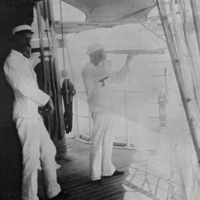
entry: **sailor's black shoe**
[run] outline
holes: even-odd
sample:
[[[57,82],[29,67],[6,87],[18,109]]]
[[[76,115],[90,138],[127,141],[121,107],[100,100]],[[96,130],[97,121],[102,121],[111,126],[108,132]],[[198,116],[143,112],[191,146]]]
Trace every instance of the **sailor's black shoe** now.
[[[103,176],[103,178],[109,178],[115,176],[123,175],[124,173],[124,171],[120,171],[116,170],[115,171],[112,175],[108,176]]]
[[[61,200],[69,198],[71,195],[71,193],[70,192],[66,192],[60,191],[62,192],[58,193],[59,194],[54,197],[49,199],[50,200]]]
[[[95,185],[103,185],[103,181],[100,179],[96,180],[92,180],[89,182]]]
[[[113,173],[112,177],[113,176],[123,175],[124,173],[124,171],[119,171],[117,170]]]

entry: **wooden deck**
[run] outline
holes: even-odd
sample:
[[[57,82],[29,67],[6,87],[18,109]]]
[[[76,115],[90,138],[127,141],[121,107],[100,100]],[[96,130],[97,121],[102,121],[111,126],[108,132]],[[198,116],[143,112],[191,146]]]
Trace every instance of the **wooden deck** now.
[[[174,165],[170,168],[156,156],[156,152],[140,152],[135,150],[131,150],[115,148],[113,150],[113,164],[119,169],[125,171],[125,175],[121,176],[103,179],[103,185],[101,186],[94,185],[89,182],[90,181],[88,172],[89,164],[88,162],[90,145],[75,140],[69,139],[68,142],[68,148],[70,153],[75,155],[74,159],[70,161],[60,161],[61,166],[58,170],[58,182],[60,183],[63,190],[72,192],[72,196],[67,199],[72,200],[141,200],[186,200],[184,189],[184,186],[180,177],[179,171]],[[42,182],[42,175],[40,171],[39,176],[39,192],[40,200],[46,200],[45,195],[45,191]]]
[[[58,163],[62,166],[58,171],[58,182],[60,183],[63,190],[72,192],[72,196],[68,199],[81,200],[87,199],[94,200],[100,199],[104,200],[108,199],[110,200],[115,199],[115,200],[119,199],[123,199],[125,191],[122,185],[122,181],[125,179],[129,165],[130,165],[132,156],[134,151],[130,150],[126,150],[114,149],[113,156],[113,161],[116,167],[122,170],[126,171],[125,175],[111,178],[103,180],[103,185],[101,186],[93,185],[90,181],[88,168],[89,170],[89,153],[90,145],[74,140],[69,140],[68,145],[69,153],[74,154],[74,158],[70,161],[62,161]],[[42,176],[39,172],[39,195],[41,200],[45,200],[44,193],[44,189],[42,186]]]
[[[170,149],[172,145],[164,145],[163,141],[167,141],[170,132],[166,130],[168,134],[162,133],[160,139],[161,148],[156,151],[143,151],[114,148],[113,151],[113,162],[118,169],[126,171],[123,176],[114,177],[104,180],[103,186],[97,186],[90,183],[88,171],[89,167],[89,153],[90,145],[71,139],[67,139],[68,147],[68,152],[75,155],[74,159],[70,161],[63,161],[59,163],[62,167],[57,170],[58,176],[58,182],[60,183],[63,190],[72,192],[72,196],[68,200],[149,200],[187,200],[185,190],[182,175],[173,158],[174,153]],[[2,146],[0,165],[0,200],[21,200],[21,194],[20,190],[21,186],[21,161],[20,146],[16,148],[13,147],[17,139],[7,140],[14,137],[11,131],[7,131],[6,138],[1,137],[1,148]],[[41,171],[39,171],[39,192],[40,200],[46,200]],[[5,144],[9,144],[7,149]]]

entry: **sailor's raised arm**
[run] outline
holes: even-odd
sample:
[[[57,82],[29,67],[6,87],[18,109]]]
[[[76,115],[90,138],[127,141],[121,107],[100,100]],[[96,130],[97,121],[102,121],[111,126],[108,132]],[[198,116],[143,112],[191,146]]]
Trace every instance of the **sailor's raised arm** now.
[[[111,83],[120,83],[124,81],[130,70],[129,66],[130,64],[130,63],[135,55],[134,52],[133,54],[129,54],[127,55],[125,63],[121,69],[122,70],[117,71],[119,72],[114,72],[110,75],[110,79]]]

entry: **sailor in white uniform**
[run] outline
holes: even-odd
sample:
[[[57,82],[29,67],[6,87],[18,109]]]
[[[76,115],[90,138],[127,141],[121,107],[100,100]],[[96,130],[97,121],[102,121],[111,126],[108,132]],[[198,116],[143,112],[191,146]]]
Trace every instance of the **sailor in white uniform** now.
[[[113,126],[114,126],[112,118],[112,107],[114,100],[112,97],[113,96],[110,88],[110,83],[120,83],[125,80],[126,77],[130,70],[129,68],[129,64],[134,55],[128,55],[125,63],[121,70],[117,72],[111,72],[111,65],[110,61],[106,60],[106,53],[103,46],[97,43],[94,43],[88,47],[87,52],[90,58],[90,62],[86,64],[82,72],[82,76],[87,96],[87,100],[93,121],[93,127],[91,139],[91,145],[89,166],[90,178],[93,183],[102,184],[101,177],[107,177],[124,174],[124,171],[117,171],[111,160],[112,153],[112,149],[114,137]]]
[[[44,125],[43,120],[38,112],[38,107],[48,108],[52,113],[54,108],[50,96],[41,91],[38,87],[36,76],[30,61],[30,52],[31,48],[30,43],[33,33],[29,25],[21,25],[14,28],[12,32],[13,36],[13,48],[4,63],[4,69],[5,75],[14,92],[15,99],[13,107],[13,118],[16,124],[20,141],[22,146],[23,160],[23,170],[22,193],[22,200],[38,200],[37,170],[41,166],[43,171],[46,188],[47,196],[49,199],[56,200],[62,196],[66,198],[70,195],[62,192],[60,186],[57,182],[56,165],[55,159],[56,149]]]

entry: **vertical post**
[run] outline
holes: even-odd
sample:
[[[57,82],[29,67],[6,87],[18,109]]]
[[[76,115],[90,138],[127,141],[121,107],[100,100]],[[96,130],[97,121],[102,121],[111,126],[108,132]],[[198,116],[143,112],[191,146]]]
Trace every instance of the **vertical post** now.
[[[56,58],[57,58],[57,47],[56,43],[57,43],[55,31],[53,25],[54,18],[53,14],[52,1],[50,0],[43,0],[45,1],[48,14],[47,16],[49,21],[49,26],[51,35],[52,45],[52,58],[54,58],[55,60],[54,72],[55,74],[55,83],[57,94],[58,107],[57,107],[59,115],[59,121],[60,135],[62,135],[62,138],[60,138],[57,134],[53,139],[53,140],[57,149],[57,153],[56,158],[57,160],[61,160],[65,159],[66,160],[70,160],[74,158],[74,155],[73,155],[68,152],[67,151],[67,146],[66,139],[64,135],[64,127],[63,108],[63,104],[61,94],[60,75],[58,69],[58,64]]]
[[[128,127],[128,122],[127,107],[127,93],[125,89],[123,92],[124,96],[124,100],[125,110],[125,124],[126,138],[126,145],[129,149],[130,145],[130,141]]]
[[[65,52],[65,48],[64,50],[65,45],[63,44],[66,44],[65,37],[64,39],[63,26],[63,22],[62,7],[62,0],[60,0],[59,5],[60,3],[60,12],[61,26],[61,32],[62,40],[61,38],[62,42],[62,45],[63,43],[62,48],[62,53],[63,59],[63,63],[65,74],[64,74],[67,79],[69,78],[67,72],[66,67]]]
[[[167,72],[167,68],[165,66],[164,71],[165,83],[166,97],[168,96],[168,85]]]
[[[189,108],[187,99],[185,95],[181,77],[180,70],[179,68],[180,62],[177,57],[176,55],[175,46],[173,40],[172,35],[170,31],[170,26],[168,20],[168,19],[165,8],[164,1],[162,0],[157,0],[157,5],[160,17],[165,35],[169,51],[171,58],[172,64],[177,81],[183,105],[188,123],[192,138],[195,149],[197,156],[198,161],[200,162],[200,153],[198,145],[197,140],[195,133],[195,130],[193,125],[193,121]]]
[[[40,49],[41,61],[43,66],[44,66],[44,50],[43,37],[42,28],[42,24],[40,16],[41,16],[39,4],[37,2],[36,6],[37,16],[38,29],[39,37]],[[45,93],[47,91],[46,84],[46,80],[45,71],[43,67],[44,78],[44,89]]]
[[[167,119],[166,112],[166,92],[163,86],[160,91],[158,93],[158,97],[159,111],[159,115],[160,125],[162,126],[166,126],[166,117]]]

